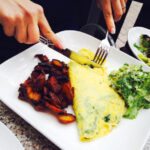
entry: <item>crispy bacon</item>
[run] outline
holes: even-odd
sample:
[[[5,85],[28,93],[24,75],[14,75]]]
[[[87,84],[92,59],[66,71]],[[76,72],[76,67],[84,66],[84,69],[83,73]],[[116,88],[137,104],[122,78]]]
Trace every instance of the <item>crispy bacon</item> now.
[[[34,71],[31,73],[31,79],[34,79],[38,77],[38,76],[42,73],[36,70],[32,70]]]
[[[44,55],[40,54],[39,55],[35,55],[41,62],[36,65],[33,70],[30,77],[23,83],[20,84],[19,93],[19,94],[18,98],[25,101],[30,103],[37,111],[43,111],[48,109],[49,110],[55,114],[59,121],[65,124],[75,121],[75,116],[68,114],[64,108],[68,107],[68,105],[73,104],[73,99],[74,93],[73,89],[69,80],[69,76],[68,69],[67,65],[62,62],[58,60],[54,59],[51,61],[49,61],[48,57]]]
[[[60,76],[56,76],[57,81],[61,84],[61,83],[65,83],[69,81],[68,76],[69,75],[64,75],[62,76],[61,74]]]
[[[67,108],[69,104],[68,104],[67,100],[63,99],[61,103],[61,107],[63,108]]]
[[[36,106],[33,107],[38,111],[42,111],[46,108],[42,105],[40,104]]]
[[[49,60],[47,56],[42,54],[38,54],[34,56],[37,58],[42,62],[48,62]]]
[[[74,94],[73,88],[71,86],[70,82],[66,82],[68,83],[64,83],[62,89],[63,93],[64,93],[68,100],[69,104],[73,104],[73,100]]]
[[[67,74],[68,72],[68,68],[66,67],[64,67],[62,71],[63,71],[64,74]]]
[[[41,95],[39,93],[35,92],[34,93],[31,87],[26,87],[28,98],[29,96],[29,99],[36,101],[40,101]]]
[[[52,67],[51,69],[51,73],[52,75],[57,77],[58,76],[62,76],[62,72],[55,67]]]
[[[34,86],[33,86],[35,91],[41,91],[42,90],[44,85],[45,85],[46,80],[45,79],[45,74],[40,74],[37,78],[33,79],[34,84],[33,82]]]
[[[56,113],[66,113],[66,111],[62,109],[58,108],[53,105],[52,105],[47,102],[46,101],[45,106],[53,112]]]
[[[32,79],[30,77],[22,84],[20,85],[32,85]]]
[[[52,67],[51,63],[49,62],[42,62],[44,63],[40,63],[36,66],[35,66],[34,70],[40,72],[44,72],[46,74],[50,72]]]
[[[43,94],[46,95],[47,95],[49,91],[47,87],[45,85],[43,88]]]
[[[49,94],[49,95],[51,99],[51,103],[56,106],[60,106],[61,105],[61,101],[56,95],[56,94],[50,91]]]
[[[47,81],[49,87],[50,87],[53,92],[58,93],[59,93],[61,89],[61,85],[59,84],[58,83],[55,77],[53,76],[52,76],[48,79],[48,83]]]
[[[62,123],[66,124],[74,122],[76,119],[74,115],[67,113],[69,114],[61,114],[57,115],[58,120]]]
[[[52,60],[52,64],[56,66],[57,67],[62,68],[63,67],[63,63],[58,60],[54,59]]]
[[[26,90],[26,86],[24,84],[20,84],[20,87],[18,91],[19,91],[19,96],[18,97],[19,99],[27,101],[28,99],[27,91]]]

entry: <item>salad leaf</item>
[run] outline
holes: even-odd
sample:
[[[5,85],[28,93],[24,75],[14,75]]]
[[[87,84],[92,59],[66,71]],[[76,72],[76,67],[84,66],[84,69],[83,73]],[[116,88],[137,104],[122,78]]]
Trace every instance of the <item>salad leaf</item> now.
[[[147,55],[150,51],[150,37],[147,35],[142,34],[140,37],[140,46],[145,52]]]
[[[109,74],[109,78],[111,87],[115,89],[122,97],[125,101],[127,109],[127,110],[124,115],[125,118],[133,119],[136,118],[137,115],[140,109],[144,108],[146,109],[150,108],[150,72],[144,72],[141,65],[134,65],[124,64],[123,68],[122,66],[118,71],[113,71]]]
[[[135,43],[134,42],[134,47],[138,49],[140,52],[144,53],[144,50],[139,46]]]
[[[139,50],[142,54],[139,54],[138,57],[142,60],[149,66],[150,66],[150,37],[147,35],[142,34],[140,37],[140,42],[139,47],[135,42],[133,46]]]
[[[148,63],[148,59],[145,55],[141,54],[138,55],[140,59],[141,58],[145,63]]]
[[[136,117],[138,113],[138,111],[136,107],[129,107],[126,112],[125,111],[124,118],[127,118],[132,119],[136,118]]]
[[[143,54],[139,54],[138,57],[142,60],[149,66],[150,66],[150,58],[147,57]]]
[[[141,52],[145,55],[147,56],[145,57],[150,57],[150,37],[147,35],[142,34],[140,37],[140,42],[138,46],[135,42],[133,45],[135,47]]]

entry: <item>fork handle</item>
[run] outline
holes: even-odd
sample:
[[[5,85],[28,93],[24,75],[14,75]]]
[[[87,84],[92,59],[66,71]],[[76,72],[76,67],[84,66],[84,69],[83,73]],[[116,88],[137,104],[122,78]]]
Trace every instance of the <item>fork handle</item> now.
[[[107,31],[101,26],[97,24],[93,23],[89,23],[91,24],[87,24],[83,26],[80,30],[81,31],[85,33],[90,34],[90,35],[95,37],[101,40],[103,38],[105,38],[106,34]],[[111,46],[115,46],[115,43],[111,35],[108,35],[108,41],[109,41]],[[98,38],[97,33],[101,34],[100,35]],[[99,37],[102,36],[102,38]]]

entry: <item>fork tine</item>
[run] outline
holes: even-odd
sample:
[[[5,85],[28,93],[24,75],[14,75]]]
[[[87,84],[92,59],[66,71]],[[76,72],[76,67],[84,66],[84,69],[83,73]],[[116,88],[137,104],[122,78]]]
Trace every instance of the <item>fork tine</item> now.
[[[97,50],[93,60],[95,62],[97,61],[95,61],[99,52],[100,48],[100,46]]]
[[[40,35],[40,40],[45,42],[48,43],[50,41],[44,37]]]
[[[40,41],[45,44],[53,46],[54,45],[50,40],[46,38],[41,35],[40,36]]]
[[[40,34],[40,39],[42,39],[48,41],[48,39],[41,35]]]
[[[101,63],[99,64],[102,65],[103,64],[108,54],[107,50],[104,57],[105,58],[103,58]]]
[[[103,46],[101,45],[97,50],[93,60],[95,63],[102,65],[104,62],[108,54],[109,48],[107,46]]]
[[[104,54],[105,56],[105,50],[103,48],[101,51],[101,55],[98,60],[97,63],[99,64],[103,59]]]
[[[96,62],[97,64],[99,60],[100,60],[103,53],[103,50],[101,46],[99,49],[99,53],[96,58]]]
[[[100,47],[99,47],[96,52],[95,56],[95,60],[93,61],[97,62],[98,56],[100,51]]]
[[[44,41],[46,40],[40,37],[40,40]]]
[[[47,44],[47,41],[43,39],[40,37],[40,41],[43,43]]]

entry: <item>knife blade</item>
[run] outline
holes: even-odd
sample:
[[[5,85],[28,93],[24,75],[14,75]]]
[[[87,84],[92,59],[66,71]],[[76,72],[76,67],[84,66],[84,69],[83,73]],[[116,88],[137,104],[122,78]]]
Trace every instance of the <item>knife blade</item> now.
[[[94,67],[98,68],[102,67],[100,65],[89,59],[80,54],[69,49],[68,48],[64,49],[60,49],[56,47],[53,43],[46,38],[42,36],[40,36],[40,41],[45,44],[52,49],[71,59],[72,60],[73,60],[80,64],[84,65],[88,65],[92,68]]]
[[[94,67],[98,68],[102,67],[98,64],[94,62],[80,54],[71,50],[67,48],[68,49],[59,49],[55,46],[51,47],[49,47],[56,51],[73,60],[79,63],[80,64],[84,65],[88,65],[93,68]]]

